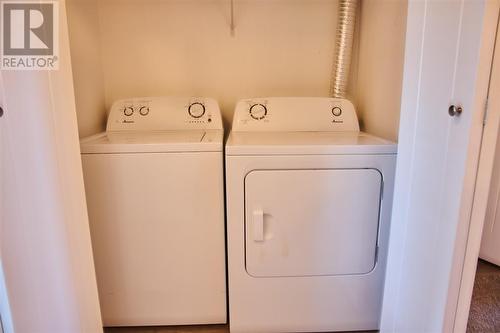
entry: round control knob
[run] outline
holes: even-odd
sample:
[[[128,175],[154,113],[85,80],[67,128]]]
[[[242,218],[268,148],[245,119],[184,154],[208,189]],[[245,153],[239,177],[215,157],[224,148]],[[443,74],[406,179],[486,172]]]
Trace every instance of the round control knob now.
[[[134,112],[134,111],[133,107],[125,107],[123,111],[124,115],[127,116],[132,116]]]
[[[333,107],[332,110],[332,114],[335,116],[340,116],[342,113],[342,109],[339,107]]]
[[[260,120],[265,118],[267,114],[267,109],[265,105],[261,104],[255,104],[250,107],[249,112],[251,117],[257,120]]]
[[[143,106],[141,107],[140,107],[139,111],[140,115],[145,116],[149,113],[149,107]]]
[[[189,115],[194,118],[198,118],[202,117],[205,113],[205,107],[202,103],[198,102],[196,102],[191,104],[190,103],[188,110]]]

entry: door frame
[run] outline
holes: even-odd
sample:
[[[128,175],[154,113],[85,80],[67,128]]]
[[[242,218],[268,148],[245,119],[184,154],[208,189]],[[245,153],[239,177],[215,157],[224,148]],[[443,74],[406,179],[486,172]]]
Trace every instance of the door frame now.
[[[480,75],[476,101],[478,108],[483,108],[481,115],[481,134],[478,139],[472,138],[476,141],[472,146],[478,152],[473,160],[478,162],[476,166],[470,165],[477,171],[469,175],[474,178],[473,188],[468,187],[467,191],[473,194],[471,207],[461,214],[460,229],[458,233],[452,277],[456,275],[455,281],[451,281],[448,302],[450,312],[449,317],[453,317],[452,330],[458,332],[466,332],[472,296],[487,206],[496,149],[497,138],[500,133],[500,102],[499,98],[492,100],[489,96],[489,92],[500,89],[500,1],[496,0],[489,2],[486,10],[487,14],[485,25],[485,34],[496,37],[492,41],[484,40],[482,51],[484,58],[480,71]],[[469,156],[473,155],[473,151],[469,151]],[[466,185],[470,185],[470,181],[466,180]],[[487,86],[483,87],[486,81]],[[488,57],[492,60],[487,61]],[[487,79],[483,76],[487,75]]]

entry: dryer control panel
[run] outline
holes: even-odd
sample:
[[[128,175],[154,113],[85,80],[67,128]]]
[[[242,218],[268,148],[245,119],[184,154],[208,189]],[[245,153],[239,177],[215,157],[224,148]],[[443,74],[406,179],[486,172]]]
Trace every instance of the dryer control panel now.
[[[220,111],[217,101],[211,98],[195,97],[183,98],[185,97],[143,97],[118,100],[112,106],[108,118],[107,127],[106,131],[144,131],[167,130],[186,130],[209,129],[222,129],[222,123]]]
[[[359,131],[359,126],[358,119],[353,104],[349,101],[345,99],[308,97],[272,97],[268,98],[255,98],[242,100],[238,102],[234,116],[232,128],[233,131]]]

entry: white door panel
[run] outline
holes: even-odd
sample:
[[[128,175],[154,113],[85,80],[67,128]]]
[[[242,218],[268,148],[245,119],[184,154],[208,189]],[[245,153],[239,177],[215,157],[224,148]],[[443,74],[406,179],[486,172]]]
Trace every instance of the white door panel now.
[[[67,29],[65,1],[59,1],[59,58],[59,70],[51,71],[1,71],[4,115],[0,120],[1,124],[0,198],[1,262],[7,291],[2,296],[8,295],[10,315],[5,312],[7,305],[3,296],[1,307],[3,323],[7,332],[102,332],[102,328],[86,207],[81,164]]]
[[[246,231],[246,267],[249,274],[256,277],[365,274],[373,270],[376,260],[377,239],[382,179],[381,173],[374,169],[331,169],[329,170],[259,170],[250,172],[245,179]]]
[[[451,288],[461,276],[452,274],[457,247],[462,217],[470,213],[472,197],[467,190],[472,166],[477,158],[477,151],[469,156],[469,145],[479,137],[480,133],[473,131],[473,119],[480,117],[481,110],[474,106],[486,1],[434,1],[409,1],[399,147],[388,261],[384,293],[384,303],[381,324],[381,332],[442,332],[452,325],[456,303],[448,300],[455,291]],[[453,104],[463,107],[462,115],[451,117],[448,113],[448,107]]]
[[[4,115],[5,101],[4,94],[3,79],[0,74],[0,107],[2,108],[0,118],[0,184],[2,184],[0,191],[0,212],[4,212],[7,210],[4,208],[5,202],[3,196],[7,190],[7,180],[8,178],[5,169],[6,164],[10,162],[10,154],[8,155],[8,148],[7,144],[8,140],[6,133],[7,128],[5,124],[6,123]],[[1,213],[0,216],[0,332],[12,333],[14,330],[8,296],[7,290],[7,286],[5,282],[4,268],[2,252],[3,227],[6,219],[5,213]],[[8,191],[12,191],[12,187],[9,187]]]

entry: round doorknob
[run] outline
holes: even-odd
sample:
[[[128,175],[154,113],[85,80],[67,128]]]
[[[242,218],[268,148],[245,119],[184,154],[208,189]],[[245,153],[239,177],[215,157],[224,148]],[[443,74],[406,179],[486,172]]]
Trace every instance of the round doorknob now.
[[[451,105],[448,110],[449,115],[453,117],[455,116],[459,116],[462,112],[463,111],[461,106],[459,106]]]

